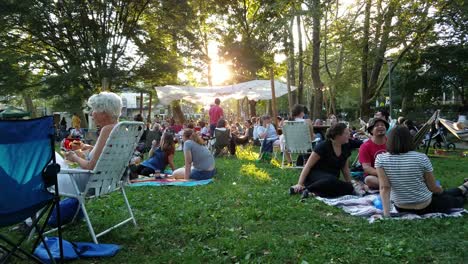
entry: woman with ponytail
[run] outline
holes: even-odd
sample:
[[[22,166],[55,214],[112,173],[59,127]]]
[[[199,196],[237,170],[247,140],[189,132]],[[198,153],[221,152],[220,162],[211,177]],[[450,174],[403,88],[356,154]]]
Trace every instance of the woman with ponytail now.
[[[215,167],[214,157],[206,147],[204,144],[204,140],[197,135],[192,129],[185,129],[183,132],[183,138],[184,144],[183,148],[185,163],[185,168],[180,168],[174,171],[173,177],[177,179],[196,180],[204,180],[212,178],[216,172]]]

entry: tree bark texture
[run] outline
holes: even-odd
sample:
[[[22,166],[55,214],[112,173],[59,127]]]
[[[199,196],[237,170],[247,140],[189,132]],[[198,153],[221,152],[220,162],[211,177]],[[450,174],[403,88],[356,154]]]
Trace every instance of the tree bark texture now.
[[[366,0],[364,24],[363,31],[362,57],[361,60],[361,89],[360,94],[361,98],[360,107],[360,113],[361,117],[365,118],[369,117],[370,111],[370,106],[367,102],[368,94],[368,68],[369,46],[369,40],[370,18],[370,9],[372,4],[372,0]]]
[[[321,117],[323,100],[323,91],[322,93],[323,84],[320,77],[320,23],[321,15],[320,4],[320,0],[312,0],[312,4],[313,30],[312,39],[313,45],[312,60],[311,75],[313,83],[314,89],[314,98],[313,111],[312,115],[313,119],[319,118]]]
[[[251,117],[257,116],[256,111],[256,106],[257,102],[254,100],[249,100],[250,111]]]
[[[180,124],[184,124],[185,122],[185,118],[180,105],[180,101],[176,100],[175,100],[171,103],[172,109],[172,111],[174,120]]]
[[[297,23],[298,41],[298,89],[297,87],[298,95],[298,101],[300,104],[304,104],[304,78],[303,73],[304,69],[303,58],[302,34],[301,25],[301,17],[299,14],[296,18]]]

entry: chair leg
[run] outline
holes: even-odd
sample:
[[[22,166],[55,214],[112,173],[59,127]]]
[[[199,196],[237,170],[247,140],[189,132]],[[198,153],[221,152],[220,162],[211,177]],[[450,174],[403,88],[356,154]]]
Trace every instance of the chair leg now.
[[[11,263],[10,262],[6,262],[13,256],[20,258],[22,258],[22,256],[18,255],[16,251],[17,251],[21,252],[24,256],[28,257],[32,260],[33,260],[37,263],[42,264],[43,262],[38,258],[34,255],[28,252],[19,246],[22,242],[18,245],[13,242],[7,238],[3,236],[0,235],[0,239],[7,243],[11,248],[11,249],[8,248],[4,246],[0,245],[0,248],[4,250],[5,254],[1,256],[0,261],[1,264],[7,263]]]
[[[281,164],[281,168],[284,169],[285,165],[284,167],[285,155],[286,150],[284,149],[283,151]]]
[[[121,187],[121,191],[123,195],[127,208],[131,217],[132,221],[135,227],[136,225],[137,227],[137,224],[134,216],[130,205],[127,198],[124,188],[123,184]]]
[[[98,244],[98,241],[91,222],[84,204],[84,198],[80,197],[81,198],[78,198],[80,202],[80,205],[84,215],[84,217],[87,223],[89,231],[92,237],[94,243],[97,244]]]
[[[43,217],[45,213],[49,212],[45,220],[49,219],[52,212],[53,205],[49,205],[38,211],[38,215],[35,215],[32,219],[32,223],[30,229],[29,234],[25,234],[18,240],[16,244],[12,242],[12,241],[5,237],[0,235],[0,239],[7,243],[12,249],[8,249],[0,245],[0,248],[5,249],[7,254],[0,258],[0,263],[5,263],[11,256],[15,256],[20,257],[16,252],[18,251],[38,263],[44,263],[34,255],[34,251],[38,244],[40,239],[46,247],[49,258],[52,259],[52,263],[55,263],[51,256],[51,253],[44,240],[44,236],[43,236],[46,223],[43,224],[42,228],[39,228],[38,223]],[[31,253],[28,252],[21,247],[24,241],[33,234],[33,230],[38,230],[38,239],[34,242]]]

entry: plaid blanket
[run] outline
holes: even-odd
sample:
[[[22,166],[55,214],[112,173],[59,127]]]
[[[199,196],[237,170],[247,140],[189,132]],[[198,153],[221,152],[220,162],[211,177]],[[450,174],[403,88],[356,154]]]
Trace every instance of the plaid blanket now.
[[[345,212],[355,216],[366,217],[370,224],[378,220],[382,219],[383,211],[378,209],[374,206],[373,201],[377,198],[377,194],[372,194],[361,197],[350,195],[348,195],[336,198],[330,198],[316,197],[316,199],[321,201],[329,205],[341,208]],[[398,213],[394,206],[392,204],[390,214],[391,212],[392,219],[404,219],[408,220],[419,219],[435,218],[452,217],[460,217],[464,214],[468,213],[468,211],[462,208],[453,209],[450,214],[438,213],[433,213],[422,215],[418,215],[410,213]]]

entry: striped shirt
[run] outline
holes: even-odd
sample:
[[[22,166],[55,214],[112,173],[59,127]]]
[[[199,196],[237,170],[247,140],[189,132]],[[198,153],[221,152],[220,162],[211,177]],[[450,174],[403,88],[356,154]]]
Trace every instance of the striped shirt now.
[[[412,204],[425,202],[431,199],[432,193],[428,188],[425,181],[424,174],[426,172],[432,172],[433,170],[432,166],[428,157],[421,153],[413,151],[412,151],[398,155],[393,155],[389,153],[381,154],[377,156],[375,163],[376,168],[383,168],[391,186],[391,200],[397,204]]]

